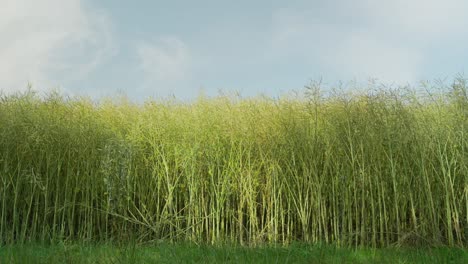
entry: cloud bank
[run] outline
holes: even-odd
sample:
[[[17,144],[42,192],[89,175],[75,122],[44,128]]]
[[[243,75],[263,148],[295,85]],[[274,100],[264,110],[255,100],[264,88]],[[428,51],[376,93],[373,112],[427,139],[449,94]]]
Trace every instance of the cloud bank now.
[[[79,81],[95,69],[105,60],[115,52],[112,39],[110,22],[106,15],[97,11],[92,11],[85,6],[82,0],[3,0],[0,14],[0,90],[7,93],[25,89],[28,82],[32,83],[35,89],[44,90],[61,87],[67,89],[61,85],[68,82]]]
[[[143,85],[145,89],[153,89],[159,91],[170,91],[174,86],[186,81],[190,74],[190,68],[191,58],[189,48],[183,41],[176,37],[161,37],[150,41],[140,41],[136,46],[136,50],[139,61],[140,69],[144,75],[144,83]]]
[[[281,8],[276,10],[272,16],[273,29],[271,51],[280,56],[293,58],[305,61],[312,65],[316,65],[325,72],[336,78],[361,80],[369,78],[374,78],[385,83],[399,83],[416,82],[422,78],[426,65],[433,56],[435,47],[439,45],[445,45],[467,36],[468,21],[463,11],[468,9],[468,2],[460,0],[439,1],[435,0],[416,0],[376,1],[366,0],[342,1],[338,0],[308,8]]]

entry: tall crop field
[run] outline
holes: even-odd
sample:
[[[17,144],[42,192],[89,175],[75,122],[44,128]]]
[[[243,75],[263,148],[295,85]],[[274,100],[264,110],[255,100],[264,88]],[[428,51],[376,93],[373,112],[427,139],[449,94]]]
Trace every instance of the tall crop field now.
[[[54,94],[40,97],[31,92],[1,97],[0,105],[0,243],[77,240],[94,241],[185,241],[207,243],[236,243],[248,245],[267,243],[287,243],[295,241],[330,243],[344,246],[433,245],[466,246],[468,242],[468,111],[467,84],[459,79],[454,85],[436,92],[419,93],[410,89],[371,89],[353,94],[342,92],[323,94],[312,86],[300,96],[275,99],[264,97],[242,99],[237,97],[200,98],[190,103],[173,100],[152,100],[139,105],[122,99],[97,102],[81,98],[67,98]]]

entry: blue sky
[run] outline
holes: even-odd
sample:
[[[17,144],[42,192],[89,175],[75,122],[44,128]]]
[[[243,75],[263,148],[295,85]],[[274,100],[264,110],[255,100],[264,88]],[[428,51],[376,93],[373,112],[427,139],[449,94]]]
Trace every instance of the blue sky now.
[[[195,97],[202,91],[209,95],[215,95],[221,90],[227,92],[237,91],[246,96],[265,94],[274,96],[293,90],[299,90],[311,80],[323,79],[327,85],[353,80],[364,82],[371,78],[386,84],[415,84],[420,80],[449,79],[465,72],[468,59],[468,15],[468,2],[461,0],[406,0],[382,1],[360,0],[302,1],[201,1],[37,0],[0,0],[2,7],[0,11],[0,89],[4,94],[24,90],[29,81],[35,89],[41,91],[56,89],[68,94],[88,95],[94,98],[124,94],[135,100],[172,95],[182,99]]]

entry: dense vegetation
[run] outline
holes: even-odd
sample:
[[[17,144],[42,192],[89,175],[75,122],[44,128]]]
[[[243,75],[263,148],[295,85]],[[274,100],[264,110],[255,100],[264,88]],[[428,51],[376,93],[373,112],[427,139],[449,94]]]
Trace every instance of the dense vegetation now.
[[[378,89],[374,86],[362,92],[331,92],[324,95],[315,84],[299,95],[275,99],[263,97],[242,99],[237,97],[200,98],[193,102],[170,100],[152,100],[140,105],[126,100],[94,102],[84,98],[68,98],[54,94],[42,97],[30,92],[18,95],[1,96],[0,106],[0,244],[30,241],[161,241],[179,241],[213,243],[236,243],[247,245],[298,241],[332,243],[339,246],[442,245],[466,247],[468,238],[468,112],[467,84],[460,78],[452,86],[420,93],[415,89]]]
[[[249,263],[262,264],[281,263],[308,264],[312,263],[329,264],[375,263],[384,264],[406,263],[417,264],[438,263],[463,264],[468,263],[468,251],[458,248],[384,248],[380,249],[362,248],[358,249],[340,248],[328,245],[292,244],[284,247],[272,246],[241,247],[233,245],[227,246],[194,245],[185,243],[167,244],[166,243],[149,245],[93,243],[80,243],[48,245],[32,244],[27,243],[22,245],[10,245],[0,248],[0,263],[19,264],[27,263],[36,264],[61,264],[66,263],[81,264],[130,264],[153,263],[161,264],[166,263]]]

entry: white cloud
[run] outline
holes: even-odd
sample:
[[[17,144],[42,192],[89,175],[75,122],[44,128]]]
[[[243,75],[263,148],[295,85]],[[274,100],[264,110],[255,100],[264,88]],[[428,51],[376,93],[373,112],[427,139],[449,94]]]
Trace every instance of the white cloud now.
[[[401,32],[427,38],[439,38],[444,36],[448,36],[462,32],[466,32],[466,27],[468,24],[466,17],[466,10],[468,10],[468,2],[464,0],[404,0],[382,1],[362,0],[355,3],[362,6],[364,15],[368,16],[370,21],[378,27],[382,27],[397,32]]]
[[[110,31],[110,24],[105,14],[90,10],[84,5],[82,0],[3,0],[0,15],[0,90],[6,92],[12,92],[25,89],[27,83],[31,82],[36,89],[48,89],[63,85],[68,82],[77,81],[83,78],[92,71],[104,60],[113,54],[115,50]]]
[[[365,80],[369,78],[376,78],[382,82],[403,83],[418,81],[421,77],[425,64],[433,51],[431,44],[438,42],[445,42],[449,39],[468,33],[468,20],[464,13],[468,8],[468,2],[461,0],[448,0],[444,1],[430,0],[407,0],[384,1],[360,0],[338,0],[326,5],[300,9],[289,8],[276,10],[272,17],[273,29],[272,35],[271,52],[277,56],[288,57],[292,56],[296,59],[306,61],[311,65],[315,65],[338,78]],[[324,74],[314,72],[310,74]]]
[[[159,89],[165,89],[169,88],[175,84],[182,82],[188,78],[191,58],[189,49],[185,43],[176,37],[163,37],[152,41],[142,41],[137,46],[137,53],[140,63],[140,67],[145,76],[146,87],[150,86]]]
[[[352,78],[356,78],[361,80],[369,78],[376,78],[379,82],[404,84],[408,82],[418,82],[419,68],[422,62],[421,54],[413,49],[390,43],[367,34],[354,33],[341,42],[336,44],[333,49],[328,49],[327,53],[321,58],[324,64],[336,69],[345,71]]]

